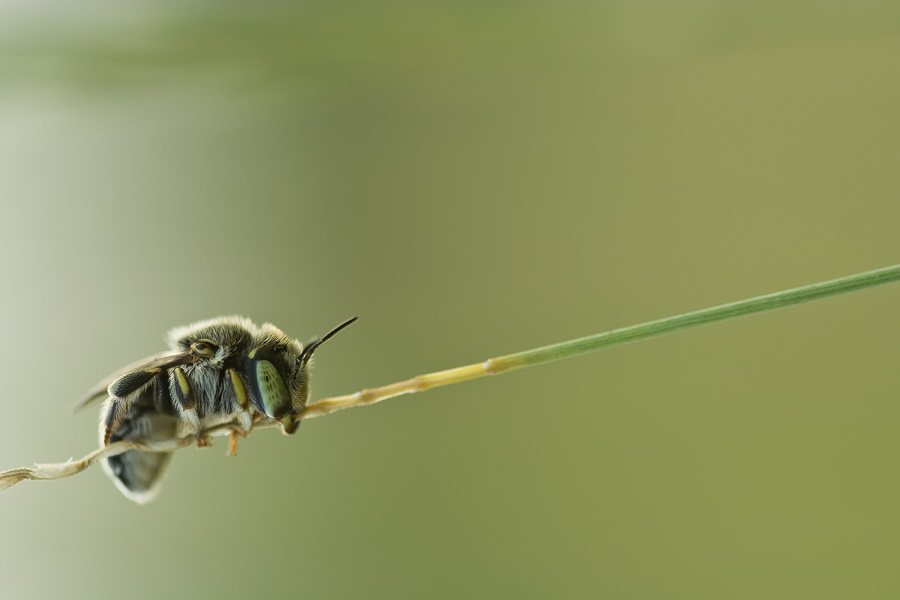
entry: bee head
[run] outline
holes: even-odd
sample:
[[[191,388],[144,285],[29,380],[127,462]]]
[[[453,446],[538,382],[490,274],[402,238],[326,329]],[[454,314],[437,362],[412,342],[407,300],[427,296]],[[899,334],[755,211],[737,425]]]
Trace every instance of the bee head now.
[[[357,319],[353,318],[339,325],[320,338],[313,339],[305,346],[289,338],[271,323],[263,325],[252,349],[248,352],[243,369],[244,379],[250,383],[250,397],[256,409],[273,419],[280,421],[286,434],[295,433],[300,421],[294,417],[305,408],[309,396],[308,367],[313,354],[319,346]]]

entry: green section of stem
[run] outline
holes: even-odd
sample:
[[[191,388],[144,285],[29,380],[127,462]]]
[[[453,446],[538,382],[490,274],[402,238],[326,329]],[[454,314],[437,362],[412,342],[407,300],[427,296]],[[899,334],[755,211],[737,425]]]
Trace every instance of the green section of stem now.
[[[608,347],[651,338],[702,325],[726,320],[876,286],[900,280],[900,264],[889,267],[727,304],[586,337],[500,357],[492,360],[492,373],[498,373],[584,354]]]

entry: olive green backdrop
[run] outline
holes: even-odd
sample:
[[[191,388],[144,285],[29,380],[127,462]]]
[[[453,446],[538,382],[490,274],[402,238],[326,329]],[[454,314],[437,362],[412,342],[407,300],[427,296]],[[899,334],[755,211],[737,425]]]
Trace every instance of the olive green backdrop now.
[[[899,262],[900,5],[895,2],[313,2],[242,7],[238,3],[33,5],[17,1],[0,6],[0,378],[0,469],[79,456],[96,447],[96,409],[69,415],[70,405],[100,377],[161,348],[169,327],[238,312],[304,340],[355,314],[360,321],[321,350],[313,375],[314,397],[340,394],[501,354]],[[896,598],[900,591],[900,500],[897,381],[900,286],[890,286],[311,420],[293,438],[259,430],[229,459],[223,447],[179,451],[159,499],[143,508],[122,498],[98,467],[65,481],[21,484],[0,495],[0,588],[3,598],[732,598]]]

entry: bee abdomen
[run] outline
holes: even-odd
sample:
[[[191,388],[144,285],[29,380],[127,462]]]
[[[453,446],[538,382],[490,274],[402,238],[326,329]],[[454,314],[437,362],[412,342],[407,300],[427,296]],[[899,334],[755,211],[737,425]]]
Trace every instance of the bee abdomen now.
[[[104,459],[102,466],[123,494],[130,499],[139,503],[145,503],[153,499],[159,490],[163,477],[173,454],[131,450],[122,454]],[[140,405],[132,405],[122,422],[112,434],[110,441],[134,440],[149,441],[167,439],[174,437],[178,421],[176,417],[158,412],[152,408]]]

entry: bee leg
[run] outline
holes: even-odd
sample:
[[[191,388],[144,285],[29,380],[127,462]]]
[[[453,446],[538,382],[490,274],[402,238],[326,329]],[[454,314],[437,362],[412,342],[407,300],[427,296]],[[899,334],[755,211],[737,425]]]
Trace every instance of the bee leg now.
[[[177,404],[182,422],[190,433],[196,436],[196,443],[198,447],[207,447],[213,445],[207,436],[202,435],[201,431],[199,418],[196,408],[196,402],[189,381],[180,366],[173,369],[174,383],[174,389],[177,400]]]
[[[237,456],[237,450],[238,442],[240,434],[234,429],[232,429],[229,436],[229,444],[226,456]]]
[[[233,369],[228,369],[227,371],[235,396],[236,402],[240,409],[237,413],[237,420],[230,433],[227,456],[235,456],[237,453],[237,448],[239,437],[244,437],[249,434],[252,428],[252,418],[249,411],[249,402],[247,392],[238,372]]]
[[[236,456],[238,443],[239,439],[248,435],[252,428],[252,418],[248,411],[242,411],[237,414],[236,422],[231,426],[231,430],[229,436],[229,445],[226,456]]]
[[[108,386],[109,402],[104,421],[103,445],[108,445],[114,432],[121,424],[131,403],[127,399],[146,385],[155,377],[163,371],[158,368],[140,369],[125,374],[114,381]]]
[[[156,368],[150,368],[148,369],[140,369],[124,374],[110,384],[107,390],[110,396],[121,398],[125,398],[136,392],[156,376],[162,373],[162,369]]]
[[[108,404],[105,410],[105,417],[103,420],[103,446],[108,446],[114,432],[121,424],[127,412],[127,405],[125,400],[121,398],[110,396],[108,400]]]

